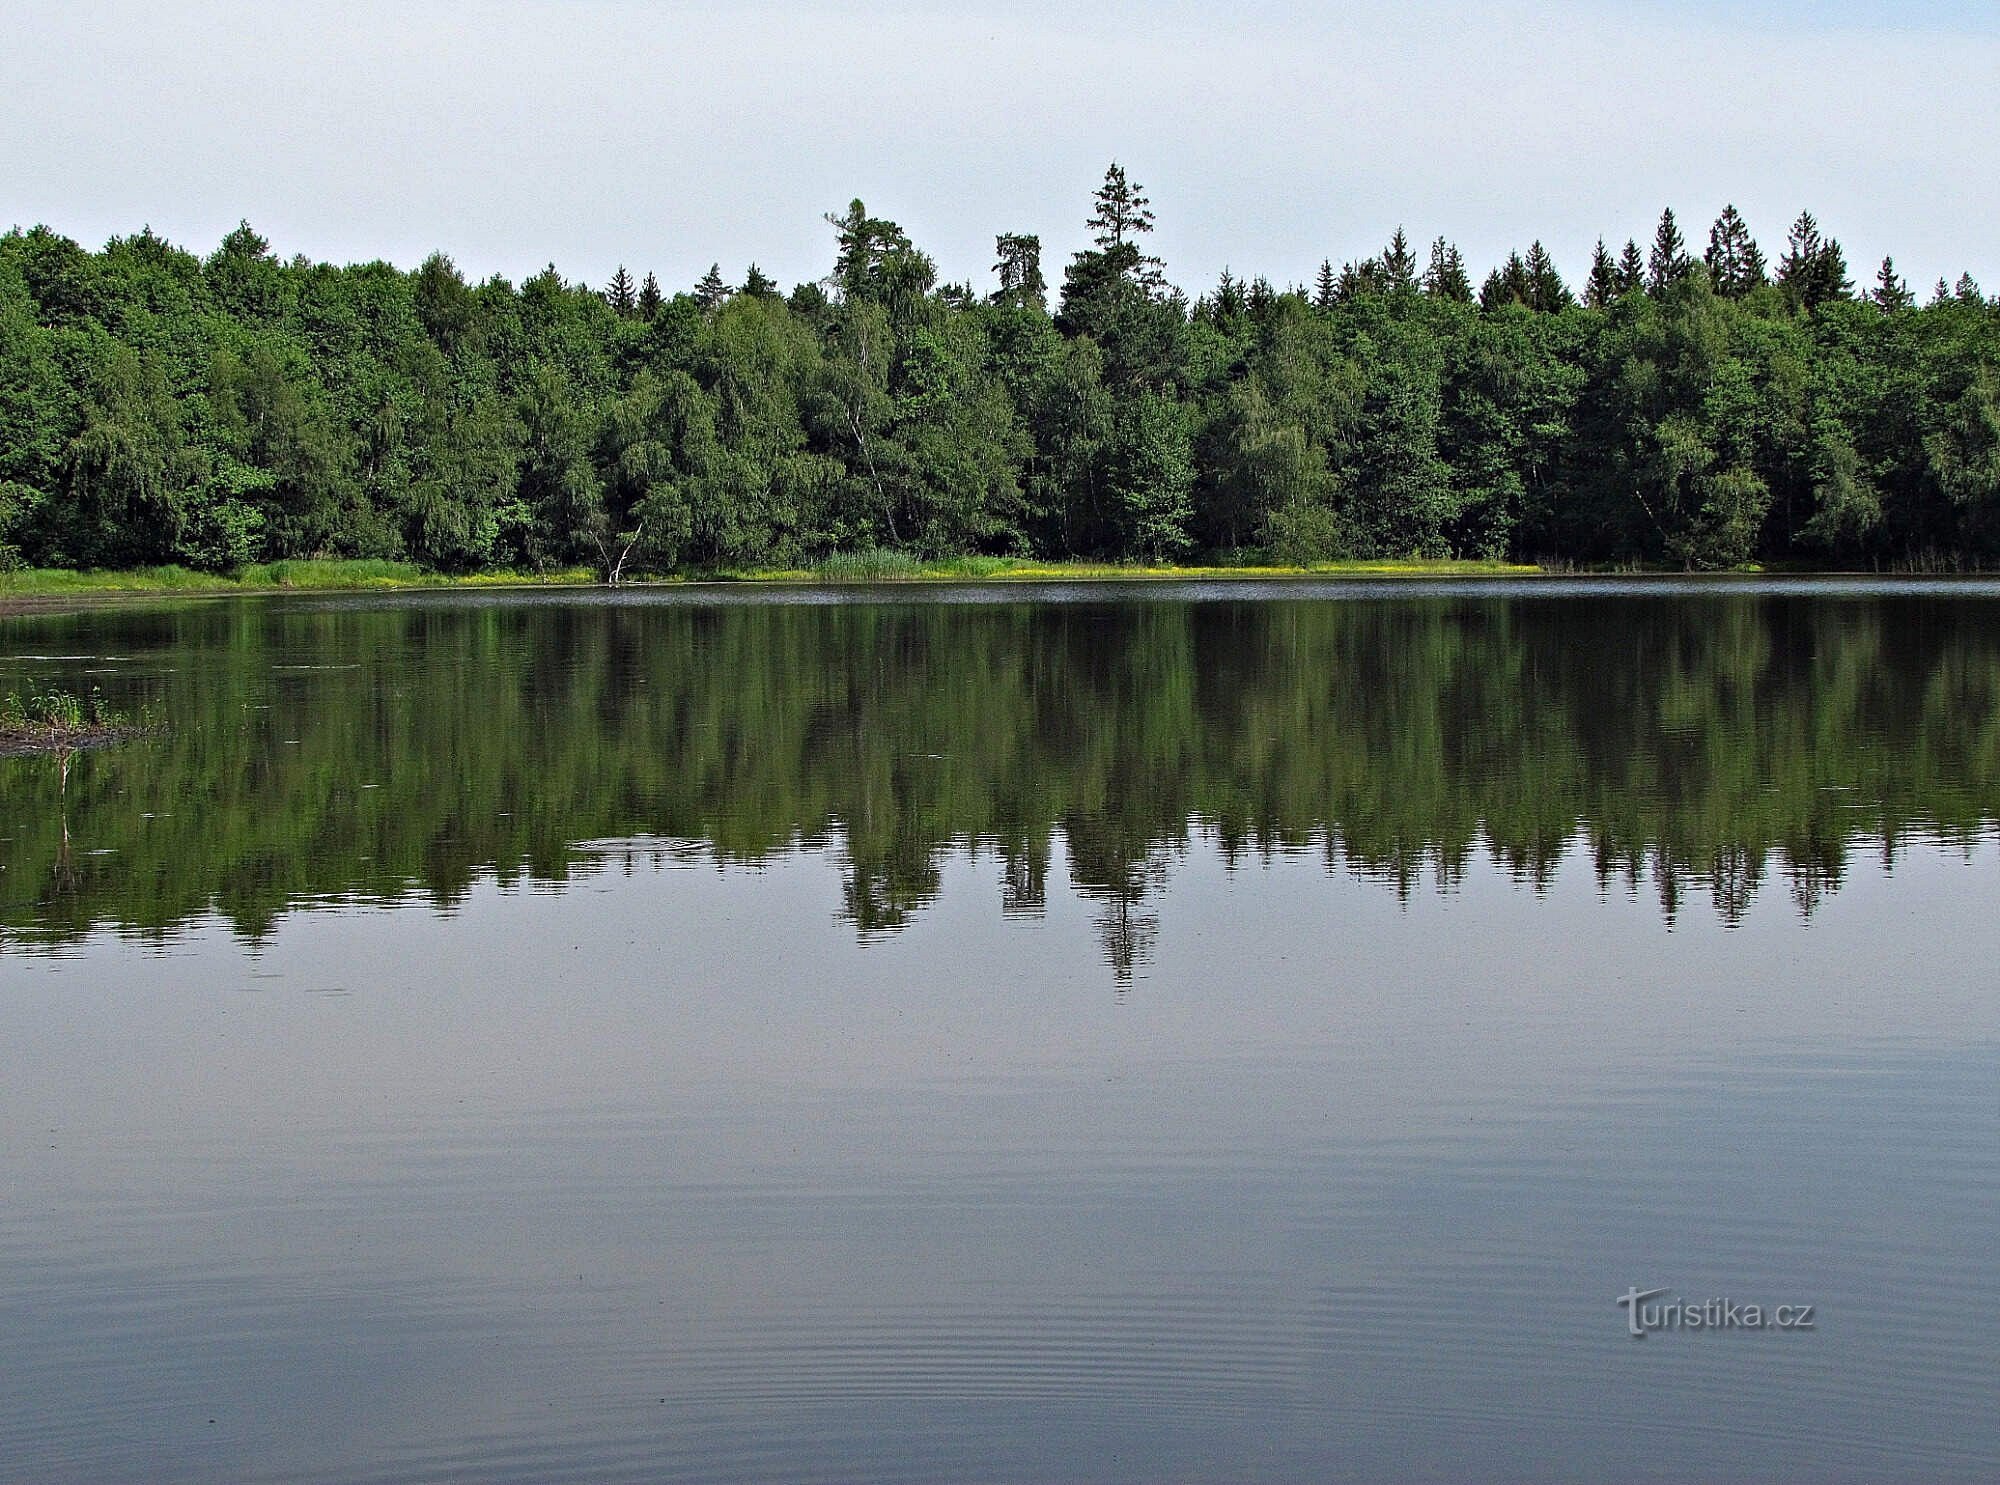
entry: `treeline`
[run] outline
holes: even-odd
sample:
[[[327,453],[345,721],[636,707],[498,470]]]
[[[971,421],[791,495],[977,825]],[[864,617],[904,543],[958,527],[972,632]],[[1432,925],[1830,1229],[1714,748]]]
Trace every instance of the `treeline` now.
[[[1054,300],[1034,235],[999,237],[994,291],[948,283],[901,229],[855,203],[835,217],[833,272],[786,294],[753,264],[733,287],[716,267],[688,293],[620,272],[603,291],[565,281],[552,267],[523,283],[467,283],[443,255],[413,271],[280,260],[247,224],[202,260],[145,231],[92,253],[44,228],[0,236],[0,566],[121,567],[171,563],[211,570],[295,557],[400,558],[440,571],[592,565],[606,573],[802,564],[845,550],[1154,558],[1215,554],[1291,561],[1419,555],[1724,567],[1756,559],[1852,567],[2000,562],[2000,307],[1965,276],[1919,305],[1889,260],[1859,293],[1839,245],[1802,214],[1773,262],[1731,207],[1697,253],[1668,211],[1650,247],[1599,248],[1576,290],[1538,242],[1474,284],[1460,253],[1441,238],[1421,257],[1400,230],[1378,258],[1322,269],[1309,290],[1232,276],[1190,302],[1146,248],[1154,220],[1142,190],[1113,165]]]
[[[962,852],[990,857],[1004,911],[1031,914],[1068,891],[1095,903],[1113,966],[1142,958],[1151,912],[1194,837],[1234,862],[1304,852],[1403,894],[1457,882],[1483,858],[1536,885],[1581,851],[1603,884],[1654,891],[1669,918],[1703,896],[1732,923],[1767,889],[1810,909],[1862,858],[1989,837],[2000,790],[2000,631],[1981,602],[1925,597],[1826,599],[1711,595],[1515,603],[1435,596],[1380,602],[860,604],[729,602],[189,605],[58,614],[14,621],[41,651],[96,658],[0,668],[0,694],[30,674],[163,716],[157,734],[71,759],[0,758],[7,869],[0,873],[0,940],[67,939],[103,926],[163,935],[213,914],[256,937],[289,912],[335,899],[458,901],[480,879],[553,881],[678,850],[721,862],[757,862],[821,848],[841,867],[846,918],[864,935],[893,932],[936,900]]]

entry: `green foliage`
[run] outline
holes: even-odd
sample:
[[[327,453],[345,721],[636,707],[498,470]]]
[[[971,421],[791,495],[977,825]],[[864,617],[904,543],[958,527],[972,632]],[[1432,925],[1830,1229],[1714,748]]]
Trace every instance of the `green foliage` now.
[[[1437,238],[1424,271],[1401,228],[1377,257],[1321,268],[1312,297],[1230,274],[1190,306],[1147,251],[1154,211],[1142,188],[1115,165],[1093,199],[1091,245],[1067,264],[1053,318],[1036,235],[997,238],[994,293],[946,284],[900,226],[855,203],[833,216],[832,273],[785,296],[753,265],[733,293],[718,268],[672,299],[621,269],[601,292],[547,269],[522,283],[469,283],[442,253],[410,271],[283,260],[245,223],[204,260],[143,232],[90,252],[44,228],[0,235],[0,568],[237,570],[279,561],[391,561],[439,572],[806,567],[833,552],[1128,559],[1267,548],[1289,561],[1417,555],[1711,566],[1751,561],[2000,563],[1993,426],[2000,314],[1967,276],[1920,309],[1886,260],[1866,302],[1855,300],[1840,249],[1807,213],[1794,226],[1771,288],[1763,255],[1733,207],[1721,213],[1696,264],[1667,212],[1646,253],[1598,246],[1576,298],[1540,242],[1493,269],[1477,299],[1458,249]]]

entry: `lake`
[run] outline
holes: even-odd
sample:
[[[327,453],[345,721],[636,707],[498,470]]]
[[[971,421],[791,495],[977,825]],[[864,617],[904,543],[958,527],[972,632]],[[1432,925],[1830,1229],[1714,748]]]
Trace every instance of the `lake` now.
[[[57,685],[164,718],[155,734],[71,757],[0,761],[0,1478],[49,1482],[1956,1480],[2000,1477],[2000,1275],[2000,582],[1614,580],[494,592],[223,599],[0,617],[0,691]]]

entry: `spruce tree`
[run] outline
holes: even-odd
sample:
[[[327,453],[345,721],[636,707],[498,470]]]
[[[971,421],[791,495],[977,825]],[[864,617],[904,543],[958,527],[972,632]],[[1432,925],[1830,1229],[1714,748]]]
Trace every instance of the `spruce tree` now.
[[[1945,278],[1941,276],[1936,283],[1931,303],[1933,307],[1948,302],[1951,296],[1949,286]]]
[[[655,275],[649,271],[642,282],[638,295],[638,308],[641,316],[649,320],[656,316],[663,303],[663,295]]]
[[[1473,291],[1460,251],[1440,236],[1432,244],[1429,264],[1423,279],[1423,289],[1430,297],[1461,303],[1472,303]]]
[[[1870,297],[1879,309],[1887,313],[1909,308],[1914,304],[1914,298],[1907,285],[1896,273],[1891,256],[1885,256],[1878,272],[1876,287]]]
[[[1960,302],[1975,305],[1983,304],[1984,300],[1979,286],[1968,272],[1963,272],[1954,286],[1954,295]]]
[[[1617,268],[1601,235],[1596,244],[1585,289],[1585,304],[1599,310],[1609,307],[1619,296],[1619,281]]]
[[[1246,309],[1246,299],[1240,283],[1226,264],[1222,271],[1214,298],[1214,304],[1218,317],[1226,321],[1242,316]]]
[[[637,296],[634,282],[624,265],[620,264],[604,292],[603,296],[612,309],[621,316],[630,316],[636,308]]]
[[[703,309],[712,311],[720,306],[728,297],[730,290],[720,274],[719,263],[713,265],[695,287],[694,296]]]
[[[1417,281],[1416,262],[1403,228],[1399,225],[1381,259],[1388,286],[1391,290],[1414,289]]]
[[[1524,264],[1528,290],[1527,301],[1532,308],[1543,313],[1555,313],[1573,304],[1572,295],[1560,276],[1547,249],[1538,240],[1532,243]]]
[[[1644,282],[1644,260],[1635,240],[1628,238],[1620,257],[1618,272],[1618,286],[1620,296],[1642,289]]]
[[[1098,248],[1107,252],[1153,230],[1154,218],[1142,187],[1130,181],[1123,167],[1114,161],[1108,168],[1105,177],[1094,198],[1094,211],[1087,223],[1094,233]]]
[[[1692,263],[1685,249],[1684,238],[1677,225],[1672,209],[1664,210],[1657,227],[1654,242],[1647,261],[1647,291],[1656,298],[1663,296],[1668,288],[1686,278]]]
[[[1846,296],[1852,292],[1843,252],[1837,240],[1822,238],[1816,220],[1809,211],[1803,211],[1788,234],[1786,251],[1779,264],[1778,281],[1795,308],[1809,311],[1828,301]]]
[[[1095,194],[1093,213],[1087,222],[1101,257],[1118,273],[1128,277],[1150,296],[1164,288],[1164,265],[1158,257],[1142,253],[1136,239],[1154,230],[1154,217],[1142,186],[1130,180],[1122,166],[1114,162],[1108,167],[1104,181]]]
[[[1732,298],[1741,298],[1766,282],[1765,260],[1741,216],[1732,204],[1726,207],[1711,229],[1705,260],[1712,284],[1718,294]]]
[[[1324,312],[1332,310],[1338,302],[1336,276],[1330,259],[1323,259],[1317,273],[1313,301],[1316,308]]]
[[[760,267],[753,262],[747,268],[744,282],[740,292],[748,297],[762,299],[776,299],[781,297],[777,283],[762,271]]]

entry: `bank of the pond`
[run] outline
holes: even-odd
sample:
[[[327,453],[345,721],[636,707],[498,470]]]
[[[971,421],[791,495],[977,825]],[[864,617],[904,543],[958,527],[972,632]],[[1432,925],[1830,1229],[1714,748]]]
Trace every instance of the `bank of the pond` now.
[[[1334,562],[1305,565],[1197,564],[1146,564],[980,557],[924,560],[883,553],[842,554],[811,567],[696,570],[631,580],[631,585],[725,582],[729,583],[960,582],[1265,579],[1321,576],[1400,577],[1489,575],[1533,576],[1542,572],[1537,567],[1493,561],[1407,560]],[[585,568],[545,573],[503,571],[445,575],[390,561],[290,561],[250,567],[232,574],[207,573],[174,566],[115,571],[27,570],[0,573],[0,601],[102,596],[562,586],[588,586],[601,580]]]

